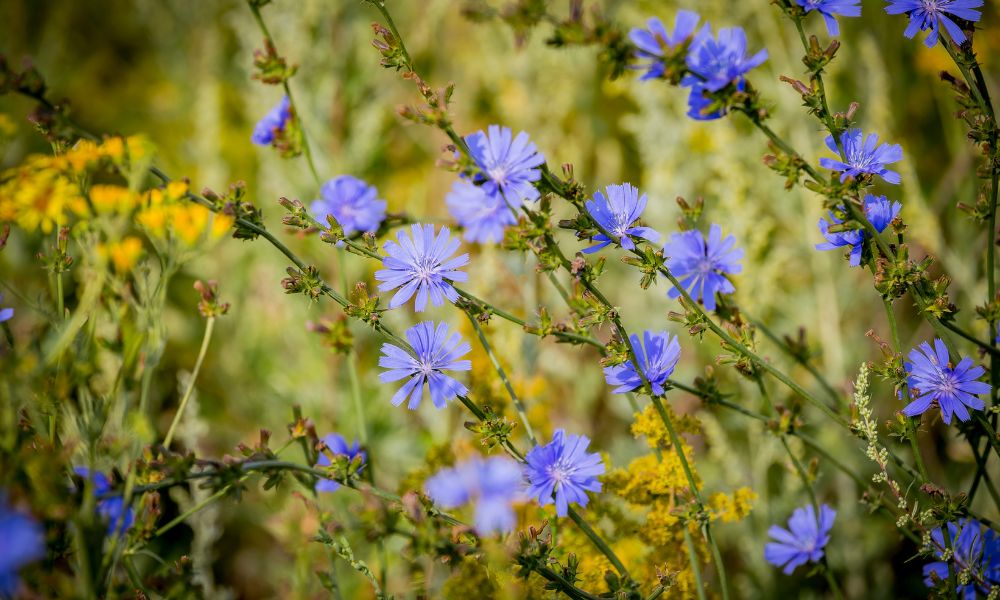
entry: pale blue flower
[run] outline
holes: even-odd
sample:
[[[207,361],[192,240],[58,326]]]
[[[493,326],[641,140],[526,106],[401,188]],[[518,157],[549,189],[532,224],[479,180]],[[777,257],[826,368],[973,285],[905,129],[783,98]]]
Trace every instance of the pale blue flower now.
[[[635,226],[647,204],[647,194],[639,195],[638,189],[628,183],[618,185],[613,184],[606,187],[606,195],[599,191],[595,192],[594,198],[587,201],[585,207],[590,216],[606,230],[618,238],[617,242],[623,249],[630,250],[634,249],[635,245],[630,236],[640,237],[652,242],[657,242],[660,237],[659,233],[649,227]],[[582,250],[586,253],[593,253],[616,241],[599,232],[593,239],[600,243]]]
[[[558,517],[565,517],[570,503],[586,506],[589,501],[587,491],[599,492],[602,486],[597,477],[605,472],[605,466],[599,454],[586,452],[590,441],[586,436],[574,435],[566,435],[563,429],[557,429],[550,443],[532,448],[526,456],[526,467],[525,471],[529,485],[527,494],[536,499],[543,506],[555,502]]]
[[[476,457],[451,468],[441,469],[425,482],[425,492],[441,508],[450,509],[469,504],[475,505],[475,529],[482,534],[511,531],[516,525],[516,517],[512,504],[523,497],[524,476],[521,465],[506,457],[496,456],[484,459]]]
[[[451,238],[449,229],[443,226],[437,236],[431,224],[412,224],[409,236],[404,228],[398,231],[396,241],[388,241],[383,245],[387,255],[383,260],[384,268],[374,273],[375,280],[382,282],[377,288],[381,291],[388,291],[400,288],[393,296],[389,304],[390,309],[399,307],[416,295],[414,308],[418,312],[424,311],[429,300],[435,306],[442,306],[446,299],[453,303],[459,299],[451,281],[465,282],[468,278],[467,274],[457,269],[469,263],[469,255],[465,254],[452,258],[460,243],[457,238]]]
[[[442,410],[448,401],[469,391],[466,387],[442,371],[465,371],[471,369],[471,361],[458,359],[470,351],[470,345],[463,341],[459,333],[450,333],[447,323],[436,324],[428,320],[407,329],[405,337],[414,350],[414,355],[395,345],[387,343],[383,344],[378,365],[389,370],[379,375],[380,381],[387,383],[409,378],[407,382],[393,395],[392,404],[398,406],[409,397],[408,409],[416,409],[422,400],[426,383],[435,407]]]
[[[385,219],[387,202],[378,198],[378,193],[375,187],[358,178],[348,175],[344,175],[329,180],[323,184],[320,192],[321,198],[311,204],[310,209],[315,219],[325,224],[328,216],[332,216],[341,227],[345,235],[349,236],[357,232],[375,232]]]

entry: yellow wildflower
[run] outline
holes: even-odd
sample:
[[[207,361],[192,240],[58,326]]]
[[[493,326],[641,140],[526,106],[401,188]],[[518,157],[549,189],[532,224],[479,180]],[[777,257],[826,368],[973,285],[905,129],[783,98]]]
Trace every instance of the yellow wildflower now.
[[[659,414],[652,404],[648,404],[642,412],[635,414],[635,421],[631,427],[631,431],[635,437],[645,436],[650,448],[670,448],[670,437]],[[696,418],[688,415],[678,416],[669,406],[665,406],[665,410],[673,423],[678,433],[697,433],[700,429],[700,424]]]
[[[100,160],[101,156],[97,146],[94,142],[87,140],[80,140],[72,147],[61,154],[54,156],[38,156],[37,158],[47,163],[50,168],[67,172],[67,174],[82,173]]]
[[[215,214],[207,208],[193,203],[186,199],[187,184],[182,182],[172,182],[165,190],[157,189],[151,190],[144,198],[144,206],[136,216],[136,220],[151,236],[164,239],[172,236],[189,246],[195,245],[201,238],[203,234],[212,239],[217,239],[226,233],[233,223],[233,218],[223,214]]]
[[[49,233],[57,226],[65,225],[71,214],[85,214],[88,209],[77,185],[66,177],[61,171],[53,167],[49,157],[39,156],[31,156],[19,167],[6,171],[0,179],[0,220],[15,221],[25,230],[30,231],[41,228],[43,232]]]
[[[166,197],[171,200],[175,201],[184,199],[185,195],[188,191],[189,187],[187,183],[182,181],[172,181],[166,185]]]
[[[130,271],[135,265],[142,253],[143,249],[142,242],[137,238],[133,236],[129,236],[117,242],[99,246],[99,252],[111,261],[116,272],[123,273]]]
[[[107,157],[115,161],[121,161],[124,155],[125,144],[123,138],[116,136],[105,138],[100,148],[102,155]]]
[[[751,512],[754,501],[757,499],[757,495],[750,487],[740,487],[730,496],[720,492],[712,495],[709,502],[715,517],[720,519],[724,522],[735,522],[743,519]]]
[[[126,188],[121,186],[98,184],[91,187],[89,193],[90,200],[94,208],[99,214],[116,213],[126,213],[131,211],[137,204],[137,195]]]
[[[664,452],[661,461],[656,455],[646,455],[633,460],[625,470],[619,469],[611,472],[604,479],[610,490],[629,501],[638,504],[648,504],[657,499],[668,498],[688,489],[688,482],[682,466],[677,456],[672,452]],[[685,443],[684,449],[690,463],[691,449]],[[695,482],[700,488],[702,483],[695,472]]]

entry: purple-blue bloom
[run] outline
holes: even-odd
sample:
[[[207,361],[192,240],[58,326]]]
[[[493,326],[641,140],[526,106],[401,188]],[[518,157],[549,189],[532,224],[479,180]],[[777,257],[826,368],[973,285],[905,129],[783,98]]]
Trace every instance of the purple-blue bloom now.
[[[474,526],[480,534],[511,531],[517,523],[512,504],[522,498],[524,477],[521,465],[506,457],[495,456],[484,460],[476,457],[454,467],[441,469],[425,482],[425,491],[435,504],[446,509],[454,508],[470,503],[475,505]]]
[[[530,142],[528,134],[522,131],[514,137],[510,128],[497,125],[490,125],[485,133],[481,131],[469,135],[465,139],[473,159],[481,171],[475,178],[476,182],[481,184],[488,194],[501,194],[508,204],[515,209],[519,208],[524,201],[533,201],[539,198],[540,194],[533,184],[541,178],[540,166],[545,162],[544,156],[538,152],[534,143]]]
[[[470,242],[484,243],[497,243],[502,241],[506,227],[518,223],[515,215],[500,194],[490,194],[482,187],[464,180],[457,180],[446,198],[449,211],[458,224],[463,227],[463,239]]]
[[[909,361],[903,364],[909,375],[907,381],[915,399],[901,411],[910,417],[922,414],[930,408],[932,402],[938,402],[944,424],[950,424],[953,413],[961,422],[971,419],[967,409],[984,410],[985,403],[976,396],[991,392],[991,385],[977,380],[986,372],[982,366],[974,366],[973,358],[965,357],[954,368],[951,364],[948,350],[942,339],[936,337],[933,348],[925,341],[908,354]]]
[[[291,108],[289,98],[285,95],[279,103],[270,110],[255,126],[251,139],[254,144],[266,146],[271,144],[274,140],[277,133],[283,131],[288,122],[291,118]]]
[[[10,307],[4,308],[0,307],[0,323],[7,321],[13,318],[14,314],[14,309]],[[4,298],[4,294],[0,292],[0,303],[2,303]]]
[[[729,294],[736,290],[725,274],[739,273],[743,268],[738,262],[743,256],[743,250],[735,248],[735,237],[730,235],[723,239],[719,224],[712,224],[707,240],[701,231],[693,230],[672,234],[670,241],[664,246],[664,252],[667,257],[667,267],[694,299],[702,301],[707,310],[716,310],[716,293]],[[672,288],[668,293],[669,298],[676,298],[681,295],[679,290]]]
[[[701,120],[720,118],[725,111],[704,112],[711,101],[705,96],[705,92],[716,92],[733,83],[738,90],[745,89],[745,74],[767,60],[768,54],[766,48],[751,56],[747,55],[747,41],[745,31],[739,27],[719,29],[717,37],[713,37],[710,28],[706,25],[699,32],[692,43],[686,61],[691,73],[682,78],[681,85],[690,88],[688,116]]]
[[[337,455],[343,455],[352,461],[359,456],[361,457],[362,469],[367,459],[365,452],[360,449],[360,445],[358,441],[349,446],[343,436],[335,433],[324,435],[321,439],[332,454]],[[321,479],[315,483],[315,490],[318,492],[333,492],[340,488],[341,484],[335,481],[327,479]],[[327,467],[331,466],[332,462],[325,452],[321,452],[315,467]]]
[[[819,250],[832,250],[843,247],[850,247],[850,265],[853,267],[860,266],[863,248],[863,243],[869,236],[865,230],[859,229],[853,229],[844,231],[830,232],[829,227],[844,222],[831,211],[828,222],[824,217],[819,220],[818,225],[821,233],[828,241],[814,246]],[[897,202],[891,202],[884,196],[875,196],[868,193],[865,198],[865,213],[868,220],[879,233],[884,231],[901,210],[901,204]]]
[[[125,505],[123,495],[108,495],[111,491],[110,481],[104,473],[98,472],[91,472],[87,467],[74,467],[74,473],[84,479],[89,479],[92,483],[93,493],[97,500],[96,510],[101,519],[108,524],[108,537],[116,534],[123,535],[132,526],[134,519],[134,512],[130,506]]]
[[[636,47],[635,57],[639,60],[647,62],[632,67],[638,69],[647,69],[639,80],[645,80],[663,77],[665,70],[664,59],[668,50],[672,51],[679,47],[686,42],[694,35],[697,24],[700,18],[698,14],[687,10],[680,10],[677,14],[673,33],[668,32],[660,19],[656,17],[652,17],[647,20],[647,29],[633,28],[629,34],[629,38]]]
[[[665,393],[668,379],[672,373],[680,357],[680,346],[676,336],[672,336],[666,331],[661,332],[645,331],[641,343],[638,335],[632,333],[629,337],[637,359],[655,395],[659,396]],[[620,364],[603,368],[607,384],[619,387],[613,389],[614,393],[626,393],[638,388],[643,384],[632,360]]]
[[[838,159],[820,158],[820,166],[836,171],[842,171],[840,182],[845,181],[849,176],[858,177],[865,174],[878,175],[888,183],[899,184],[901,180],[899,173],[886,168],[886,165],[900,161],[903,157],[901,147],[897,144],[878,144],[878,134],[869,134],[866,138],[860,128],[851,128],[841,134],[841,141],[846,157],[846,163],[839,160],[839,150],[833,137],[828,135],[824,142],[830,150],[838,154]]]
[[[468,342],[463,342],[459,333],[450,333],[448,325],[443,322],[439,324],[426,320],[406,330],[406,337],[415,352],[415,356],[392,344],[383,343],[379,366],[389,369],[378,377],[384,384],[406,378],[410,379],[393,395],[392,404],[398,406],[409,397],[408,409],[417,409],[423,397],[423,390],[426,383],[435,407],[443,409],[447,401],[469,392],[465,386],[453,378],[444,374],[444,370],[459,371],[471,370],[471,361],[458,359],[471,351]]]
[[[937,558],[942,559],[946,548],[951,547],[953,569],[958,573],[969,569],[991,587],[1000,586],[1000,539],[989,527],[984,530],[979,522],[973,519],[962,519],[957,522],[947,523],[948,543],[941,528],[936,528],[931,532],[934,554]],[[924,581],[927,586],[932,588],[949,578],[948,562],[939,560],[923,566]],[[966,600],[976,600],[978,589],[985,597],[990,590],[984,589],[974,580],[964,585],[958,584],[957,597]],[[932,578],[932,574],[936,576],[937,582]]]
[[[316,219],[322,223],[326,223],[327,217],[332,216],[348,236],[357,232],[375,232],[385,218],[387,202],[377,198],[378,194],[375,187],[358,178],[348,175],[344,175],[329,180],[323,184],[320,192],[321,198],[311,204],[310,209]]]
[[[814,11],[818,11],[825,21],[829,35],[834,36],[839,35],[839,25],[834,15],[857,17],[861,15],[861,0],[795,0],[796,4],[804,9],[806,13]]]
[[[983,0],[887,0],[888,4],[885,9],[888,14],[908,14],[910,22],[903,35],[912,39],[918,31],[932,30],[924,42],[927,47],[932,47],[937,44],[940,26],[944,26],[956,45],[966,42],[966,36],[958,24],[953,21],[953,17],[977,23],[982,15],[978,9],[984,5]]]
[[[638,189],[628,183],[619,185],[613,184],[606,187],[606,196],[599,191],[595,192],[594,198],[586,202],[586,208],[591,217],[605,229],[618,238],[618,242],[623,249],[631,250],[636,246],[629,236],[641,237],[652,242],[659,242],[660,234],[651,228],[634,226],[635,222],[639,219],[647,204],[647,194],[639,195]],[[593,253],[609,245],[614,241],[602,233],[598,233],[593,239],[600,243],[582,250],[586,253]]]
[[[537,446],[531,449],[526,456],[526,466],[525,471],[529,485],[527,492],[529,496],[534,498],[543,506],[555,502],[558,517],[567,516],[569,504],[575,503],[585,507],[589,501],[587,491],[600,492],[603,485],[596,478],[605,472],[605,466],[599,454],[586,452],[590,442],[586,436],[566,435],[563,429],[557,429],[551,442],[543,446]]]
[[[402,288],[390,299],[389,309],[398,308],[416,294],[415,309],[418,313],[424,310],[429,299],[434,306],[442,306],[446,299],[453,303],[459,298],[450,281],[464,282],[469,278],[465,272],[455,270],[469,263],[469,254],[464,254],[450,259],[460,245],[458,238],[451,238],[449,228],[443,227],[435,237],[434,226],[430,224],[413,224],[410,228],[412,239],[403,228],[397,232],[397,241],[388,241],[383,245],[387,255],[383,260],[384,268],[374,273],[375,280],[382,282],[378,287],[381,292]]]
[[[764,559],[776,567],[783,567],[784,574],[790,574],[799,566],[808,562],[818,562],[824,555],[824,549],[830,539],[830,532],[837,512],[824,503],[821,507],[818,521],[812,504],[794,510],[788,522],[788,529],[774,525],[769,528],[768,535],[776,541],[765,544]]]
[[[24,566],[45,556],[45,541],[43,529],[32,516],[16,510],[8,504],[6,499],[0,491],[0,554],[0,597],[15,597],[19,584],[18,571]]]

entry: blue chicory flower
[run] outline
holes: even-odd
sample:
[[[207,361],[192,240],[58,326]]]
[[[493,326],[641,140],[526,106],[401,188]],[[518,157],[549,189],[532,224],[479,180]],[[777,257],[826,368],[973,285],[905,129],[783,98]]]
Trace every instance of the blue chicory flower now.
[[[869,236],[866,230],[854,229],[830,233],[829,228],[833,225],[843,223],[843,220],[830,211],[829,220],[821,218],[818,223],[819,230],[827,241],[814,247],[819,250],[832,250],[844,247],[850,247],[850,266],[855,267],[861,264],[863,243]],[[868,220],[879,233],[883,232],[899,213],[902,205],[898,202],[891,202],[884,196],[875,196],[868,193],[865,198],[865,213]]]
[[[16,510],[8,504],[4,495],[0,491],[0,554],[0,597],[15,597],[20,583],[18,573],[21,568],[45,556],[45,541],[43,529],[33,517],[28,514]]]
[[[529,485],[527,494],[536,499],[543,506],[555,502],[557,515],[561,517],[567,516],[569,504],[575,503],[585,507],[589,501],[586,491],[599,492],[603,486],[596,478],[605,472],[605,466],[599,454],[586,452],[590,441],[586,436],[574,435],[566,435],[563,429],[556,430],[550,443],[532,448],[526,456],[526,466],[525,471]]]
[[[387,383],[410,378],[394,395],[391,404],[398,406],[409,397],[408,409],[416,409],[422,401],[425,382],[429,390],[435,408],[441,409],[446,406],[446,402],[469,391],[465,386],[450,376],[445,375],[443,371],[471,371],[471,361],[458,359],[471,351],[468,342],[463,342],[459,333],[450,333],[448,325],[444,322],[437,324],[428,320],[409,328],[405,335],[416,356],[392,344],[383,343],[379,366],[389,369],[379,376],[380,381]]]
[[[515,138],[510,128],[494,125],[490,125],[485,133],[481,131],[469,135],[465,139],[473,159],[481,171],[475,178],[476,182],[481,184],[488,194],[501,194],[509,206],[518,209],[524,201],[533,201],[539,198],[540,194],[533,184],[541,178],[540,166],[545,162],[544,156],[538,152],[534,143],[530,142],[528,134],[520,131]]]
[[[506,457],[495,456],[485,459],[473,458],[454,467],[441,469],[425,482],[425,493],[440,507],[449,509],[468,504],[475,504],[474,526],[480,534],[511,531],[517,523],[512,504],[523,497],[524,476],[521,465]]]
[[[275,139],[277,133],[283,131],[288,122],[291,118],[291,108],[289,98],[285,95],[279,103],[270,110],[255,126],[251,139],[254,144],[265,146],[270,145]]]
[[[945,549],[951,547],[953,569],[957,572],[969,570],[978,575],[980,579],[991,587],[1000,586],[1000,538],[989,527],[984,530],[980,522],[974,519],[962,519],[957,522],[947,523],[949,541],[946,542],[942,528],[935,528],[931,533],[934,555],[939,559],[943,558]],[[948,562],[939,560],[923,566],[924,581],[927,586],[932,588],[949,578]],[[984,589],[974,580],[966,584],[960,584],[957,589],[957,597],[966,600],[974,600],[979,597],[977,590],[984,596],[988,595],[989,590]]]
[[[839,25],[834,15],[857,17],[861,15],[861,0],[795,0],[796,4],[804,9],[806,13],[817,11],[824,18],[829,35],[834,36],[839,35]]]
[[[349,446],[344,437],[339,434],[331,433],[320,438],[332,454],[347,456],[349,460],[353,460],[360,455],[362,463],[362,469],[367,459],[366,454],[361,448],[358,440]],[[315,490],[318,492],[333,492],[340,488],[341,484],[335,481],[328,479],[321,479],[315,483]],[[325,452],[320,452],[316,465],[316,467],[327,467],[331,466],[332,462]]]
[[[902,410],[904,414],[911,417],[922,414],[930,408],[932,402],[938,402],[944,424],[950,424],[953,414],[962,422],[971,419],[967,409],[984,410],[985,403],[976,396],[991,392],[991,385],[977,380],[986,372],[982,366],[974,366],[973,358],[965,357],[955,367],[951,364],[948,350],[943,340],[936,337],[933,348],[926,342],[921,343],[919,347],[912,350],[908,355],[909,361],[904,363],[904,367],[908,374],[907,383],[916,398]]]
[[[646,330],[643,334],[641,344],[638,335],[632,333],[629,337],[637,359],[655,395],[659,396],[665,393],[668,379],[674,370],[680,357],[680,346],[676,336],[671,336],[667,331],[655,332]],[[638,388],[643,384],[632,360],[620,364],[603,368],[607,384],[617,386],[612,392],[620,394],[629,392]]]
[[[453,303],[457,301],[458,294],[450,282],[455,281],[464,282],[469,278],[465,272],[455,270],[469,263],[469,254],[451,258],[460,245],[459,240],[451,238],[449,229],[443,226],[436,236],[432,224],[412,224],[409,237],[405,229],[398,230],[397,241],[388,241],[383,245],[387,255],[382,262],[385,268],[375,272],[374,278],[382,283],[377,287],[381,291],[388,291],[400,288],[390,300],[389,308],[394,309],[405,303],[416,294],[415,309],[418,313],[424,310],[429,299],[434,306],[442,306],[446,299]]]
[[[134,513],[131,507],[126,505],[122,495],[108,495],[111,491],[111,483],[105,474],[100,472],[91,472],[87,467],[74,467],[75,474],[84,479],[89,479],[92,483],[93,493],[97,500],[96,510],[101,519],[108,524],[107,536],[112,536],[116,534],[123,535],[132,525],[134,521]]]
[[[700,300],[707,310],[716,310],[716,293],[727,294],[732,293],[736,290],[725,274],[739,273],[743,268],[738,262],[743,256],[743,250],[735,248],[735,237],[730,235],[723,239],[720,225],[712,224],[707,240],[701,231],[695,230],[672,234],[670,241],[664,246],[664,252],[667,257],[666,266],[695,300]],[[668,293],[669,298],[677,298],[681,295],[679,290],[672,288]]]
[[[906,13],[910,19],[908,26],[904,33],[905,37],[912,39],[918,31],[932,30],[923,43],[928,47],[932,47],[938,43],[939,29],[942,25],[955,43],[960,45],[966,41],[967,37],[959,26],[952,18],[956,18],[972,22],[979,22],[981,15],[979,8],[983,6],[983,0],[887,0],[886,13],[893,15]]]
[[[698,14],[688,10],[680,10],[677,14],[673,33],[669,33],[659,18],[652,17],[647,20],[647,29],[633,28],[629,34],[630,41],[636,46],[635,58],[640,61],[645,61],[645,64],[636,65],[632,68],[647,70],[639,79],[646,80],[663,77],[665,70],[664,59],[668,51],[673,51],[692,38],[700,18]]]
[[[681,85],[690,88],[688,116],[701,120],[718,119],[726,113],[722,110],[705,112],[712,101],[706,97],[706,92],[716,92],[731,84],[741,91],[745,89],[745,74],[767,60],[768,54],[766,48],[751,56],[747,55],[747,41],[745,31],[739,27],[719,29],[717,37],[713,37],[711,30],[706,24],[698,33],[691,45],[686,61],[690,73],[681,80]]]
[[[868,134],[867,139],[859,128],[851,128],[841,134],[841,140],[847,160],[843,163],[840,159],[820,158],[820,165],[825,168],[843,172],[839,181],[844,182],[849,176],[858,177],[866,174],[877,175],[887,182],[893,184],[899,184],[901,180],[899,173],[886,168],[886,165],[900,161],[903,157],[901,147],[897,144],[878,144],[878,134]],[[839,154],[839,150],[833,136],[827,136],[825,143],[830,150]]]
[[[824,503],[821,507],[818,520],[812,504],[794,510],[788,522],[788,529],[777,526],[771,526],[767,534],[776,541],[765,544],[764,559],[776,567],[783,567],[784,574],[790,574],[799,566],[808,562],[818,562],[824,555],[824,549],[830,539],[830,534],[836,514],[834,510]]]
[[[14,314],[14,309],[10,307],[4,308],[0,307],[0,323],[7,321],[13,318]],[[0,303],[2,303],[4,298],[4,294],[0,291]]]
[[[348,236],[358,232],[375,232],[385,219],[387,202],[378,198],[378,193],[375,187],[358,178],[348,175],[344,175],[329,180],[322,185],[320,193],[321,198],[311,204],[310,209],[316,219],[324,224],[328,216],[332,216]]]
[[[618,242],[623,249],[630,250],[634,249],[635,245],[630,236],[640,237],[652,242],[659,242],[660,234],[651,228],[634,226],[647,205],[647,194],[639,195],[638,189],[628,183],[618,185],[613,184],[606,187],[606,195],[599,191],[595,192],[594,198],[586,202],[586,209],[592,218],[606,230],[618,238]],[[592,238],[599,243],[582,251],[586,253],[593,253],[609,245],[615,241],[600,233]]]
[[[482,187],[461,179],[454,183],[446,199],[449,211],[456,221],[463,229],[463,237],[466,241],[484,244],[502,242],[506,227],[517,223],[517,219],[501,194],[489,193]]]

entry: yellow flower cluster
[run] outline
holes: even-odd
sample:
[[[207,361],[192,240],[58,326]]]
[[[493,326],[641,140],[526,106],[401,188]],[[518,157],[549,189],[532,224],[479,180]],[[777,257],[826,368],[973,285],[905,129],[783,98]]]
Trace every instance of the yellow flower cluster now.
[[[149,143],[142,138],[133,136],[128,138],[114,137],[108,138],[99,144],[88,140],[81,141],[64,152],[53,156],[43,155],[30,155],[23,163],[0,174],[0,221],[14,222],[29,232],[39,229],[48,234],[55,228],[67,224],[71,218],[87,216],[90,212],[86,194],[81,186],[88,171],[105,161],[120,167],[151,155]],[[106,209],[109,203],[124,201],[120,196],[108,196],[107,186],[96,186],[100,205],[94,204],[94,210]]]
[[[233,225],[233,218],[223,214],[215,214],[206,207],[196,204],[187,198],[188,183],[175,181],[168,184],[165,189],[152,189],[142,199],[142,206],[136,216],[136,220],[152,237],[166,240],[175,238],[188,246],[193,246],[205,235],[212,239],[220,238]]]
[[[141,240],[134,236],[128,236],[119,241],[106,244],[102,244],[98,246],[99,253],[111,262],[116,272],[120,273],[126,273],[132,269],[142,254],[143,248]]]
[[[669,435],[660,416],[652,404],[648,404],[640,413],[636,413],[634,422],[630,429],[635,437],[645,436],[647,442],[651,448],[669,448],[671,444]],[[677,416],[669,407],[665,407],[672,420],[678,433],[698,433],[701,424],[693,417],[688,415]]]
[[[607,492],[624,500],[630,508],[613,517],[618,535],[610,539],[630,539],[641,545],[642,551],[632,551],[632,556],[641,556],[641,560],[631,563],[622,558],[635,576],[648,584],[655,581],[657,572],[672,574],[674,585],[664,594],[663,598],[690,598],[696,595],[696,585],[685,546],[685,526],[690,534],[699,562],[708,564],[709,553],[696,522],[685,522],[682,518],[690,493],[688,480],[680,460],[659,415],[651,405],[636,415],[632,430],[635,437],[644,437],[651,448],[661,448],[659,454],[647,454],[632,460],[626,468],[612,471],[602,479]],[[746,518],[757,495],[749,488],[740,488],[731,494],[716,493],[708,500],[711,519],[729,523]],[[667,405],[665,411],[679,433],[695,434],[700,431],[700,422],[692,416],[679,416]],[[700,489],[703,483],[694,468],[693,449],[681,438],[681,450],[693,472],[695,484]],[[599,557],[581,563],[595,562],[596,570],[603,572]],[[638,522],[629,515],[645,514]],[[600,573],[588,572],[587,577],[594,577]],[[589,589],[600,589],[598,584]]]
[[[721,492],[712,495],[709,502],[714,517],[726,523],[737,522],[748,516],[758,496],[750,487],[740,487],[731,496]]]
[[[662,460],[653,454],[641,456],[633,460],[626,469],[618,469],[608,474],[604,479],[609,489],[631,503],[645,505],[659,499],[671,498],[688,489],[688,482],[679,459],[673,451],[662,453]],[[685,443],[685,452],[690,465],[690,448]],[[696,484],[701,485],[696,472]]]
[[[50,156],[30,156],[20,165],[0,174],[0,221],[16,222],[20,227],[30,232],[40,228],[45,233],[50,233],[56,227],[66,224],[71,215],[84,215],[87,211],[87,204],[77,184],[62,170],[55,167]]]

